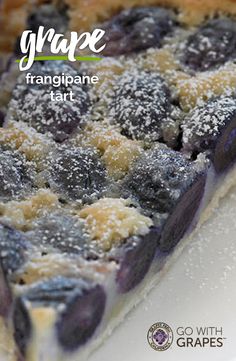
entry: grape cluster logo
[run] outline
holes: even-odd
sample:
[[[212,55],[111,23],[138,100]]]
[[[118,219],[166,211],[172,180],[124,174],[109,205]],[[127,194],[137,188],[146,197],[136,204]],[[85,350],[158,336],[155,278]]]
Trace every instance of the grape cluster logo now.
[[[158,323],[153,324],[148,331],[147,337],[149,345],[155,350],[158,351],[164,351],[168,349],[171,345],[173,341],[173,332],[171,328],[167,324],[162,322],[158,322]]]

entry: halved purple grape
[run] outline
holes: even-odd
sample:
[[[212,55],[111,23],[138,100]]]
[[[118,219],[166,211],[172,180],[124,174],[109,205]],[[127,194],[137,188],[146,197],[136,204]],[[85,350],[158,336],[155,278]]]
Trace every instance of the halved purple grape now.
[[[166,213],[171,212],[180,198],[180,197],[193,182],[196,177],[197,173],[193,163],[189,161],[186,157],[179,152],[172,150],[161,144],[143,154],[134,165],[130,172],[124,180],[122,187],[123,195],[127,197],[131,196],[136,201],[145,209],[149,209],[155,212]]]
[[[84,225],[78,218],[71,215],[58,213],[54,213],[42,217],[35,221],[33,225],[33,229],[27,232],[26,235],[31,242],[41,248],[44,252],[49,253],[55,251],[56,248],[61,252],[69,254],[79,254],[86,258],[98,258],[99,251],[94,244],[91,248],[91,242],[88,235],[85,230]]]
[[[0,150],[0,182],[1,186],[0,191],[0,199],[5,200],[10,200],[13,198],[18,198],[24,195],[25,192],[31,190],[33,185],[33,169],[31,165],[27,162],[25,157],[21,154],[16,151],[7,150],[2,148]]]
[[[166,252],[170,251],[182,238],[191,225],[193,221],[195,215],[199,207],[205,190],[206,174],[202,173],[195,179],[193,183],[183,194],[178,201],[172,212],[169,215],[162,231],[160,240],[159,245],[160,250]]]
[[[157,245],[160,235],[160,231],[156,228],[151,228],[148,234],[143,236],[134,236],[130,238],[119,248],[115,250],[115,254],[111,256],[111,259],[114,259],[119,262],[119,269],[117,273],[116,280],[120,292],[125,293],[131,290],[135,287],[140,283],[147,273],[149,269],[156,252]]]
[[[162,78],[158,74],[154,73],[127,71],[121,77],[114,89],[114,98],[110,107],[110,116],[113,121],[118,122],[121,127],[124,134],[134,139],[155,140],[159,139],[162,135],[162,122],[167,119],[170,112],[170,93]]]
[[[5,274],[10,274],[15,271],[23,265],[26,260],[27,242],[23,232],[21,232],[1,223],[0,226],[0,260]]]
[[[50,175],[49,182],[52,188],[54,188],[60,193],[62,197],[68,197],[70,200],[87,202],[92,198],[95,198],[101,196],[105,189],[107,184],[107,172],[102,162],[99,157],[99,155],[95,150],[88,148],[70,148],[62,147],[56,154],[52,155],[49,161],[50,164],[49,169]]]
[[[33,286],[23,295],[19,297],[15,305],[14,314],[15,338],[20,349],[24,352],[31,333],[30,308],[35,307],[53,307],[58,314],[55,326],[58,340],[63,349],[68,351],[72,351],[84,344],[91,338],[102,319],[106,303],[106,297],[105,292],[102,286],[91,281],[83,279],[77,279],[61,277],[56,277],[51,279],[43,281]],[[63,309],[58,307],[64,305]]]
[[[67,87],[62,84],[55,88],[49,84],[26,84],[24,73],[18,80],[17,84],[13,92],[13,98],[9,107],[9,113],[16,120],[24,121],[41,133],[51,133],[56,141],[61,142],[68,138],[74,132],[81,129],[85,122],[84,117],[88,110],[89,104],[89,99],[86,86],[77,84],[73,84]],[[77,71],[69,65],[62,62],[45,62],[44,64],[36,63],[31,69],[32,76],[59,76],[63,73],[74,77],[78,75]],[[52,91],[62,93],[67,93],[72,91],[74,95],[74,101],[68,99],[62,102],[52,101],[50,93]]]
[[[224,170],[234,162],[236,158],[236,98],[230,97],[221,97],[208,101],[205,105],[197,107],[185,117],[182,125],[183,131],[183,147],[184,151],[198,153],[208,150],[209,156],[213,163],[217,172],[220,172]]]
[[[25,301],[23,298],[19,297],[15,300],[13,314],[14,336],[15,341],[19,349],[19,350],[23,356],[25,355],[28,343],[30,339],[32,331],[32,326],[30,318]]]
[[[7,318],[11,309],[12,300],[12,296],[9,285],[7,279],[6,274],[3,268],[1,258],[0,261],[0,316]]]
[[[106,35],[104,39],[105,43],[107,44],[103,53],[104,55],[113,56],[141,51],[153,47],[162,47],[164,37],[172,32],[175,24],[174,16],[172,12],[163,8],[153,7],[140,7],[126,10],[124,10],[102,26],[106,32]]]
[[[190,35],[185,46],[182,60],[185,65],[196,71],[204,71],[215,67],[224,63],[230,59],[236,58],[236,23],[233,19],[227,18],[217,18],[209,21],[201,27],[192,35]]]
[[[158,221],[159,226],[164,229],[161,236],[160,247],[161,251],[170,250],[182,237],[189,227],[199,207],[204,192],[206,177],[206,171],[207,165],[203,164],[199,164],[189,161],[185,156],[162,145],[158,145],[153,149],[146,152],[136,163],[130,173],[123,182],[123,195],[126,197],[132,197],[134,201],[139,203],[146,213],[153,217],[154,224]]]
[[[106,301],[106,296],[103,288],[99,285],[95,285],[89,288],[84,288],[74,295],[67,304],[66,309],[62,313],[57,323],[57,328],[58,340],[65,350],[74,350],[83,345],[91,338],[101,321],[104,313]]]

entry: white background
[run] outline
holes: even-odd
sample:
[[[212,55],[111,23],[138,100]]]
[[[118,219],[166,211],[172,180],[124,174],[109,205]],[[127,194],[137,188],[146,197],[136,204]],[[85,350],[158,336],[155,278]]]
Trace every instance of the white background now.
[[[136,309],[131,312],[121,326],[117,328],[109,339],[90,357],[89,361],[199,361],[236,361],[236,189],[233,189],[221,203],[210,219],[201,229],[158,285]],[[215,326],[222,327],[226,338],[223,348],[206,348],[202,349],[196,348],[178,348],[175,343],[167,351],[159,352],[152,349],[147,342],[147,332],[150,326],[162,320],[174,329],[181,326]]]

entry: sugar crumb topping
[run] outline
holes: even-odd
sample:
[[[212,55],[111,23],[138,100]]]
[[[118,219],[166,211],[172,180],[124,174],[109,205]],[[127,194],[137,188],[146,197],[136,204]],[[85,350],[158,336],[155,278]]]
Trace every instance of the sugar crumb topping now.
[[[119,245],[125,239],[133,235],[142,235],[147,233],[152,223],[151,219],[142,215],[134,208],[129,207],[130,203],[129,200],[110,198],[104,198],[91,205],[84,208],[79,212],[79,216],[84,219],[91,238],[102,244],[103,249],[106,251],[110,249],[115,245]]]
[[[76,141],[80,144],[87,146],[93,146],[97,148],[102,154],[102,158],[106,165],[109,175],[117,179],[122,178],[128,171],[135,160],[139,157],[143,150],[141,142],[129,139],[120,133],[119,127],[110,125],[105,122],[91,122],[85,129],[83,133],[78,136]]]
[[[21,201],[10,201],[6,203],[0,203],[0,218],[16,228],[20,229],[24,229],[37,217],[51,211],[51,210],[59,207],[58,197],[50,191],[45,189],[39,189],[36,194],[29,198],[25,200]]]

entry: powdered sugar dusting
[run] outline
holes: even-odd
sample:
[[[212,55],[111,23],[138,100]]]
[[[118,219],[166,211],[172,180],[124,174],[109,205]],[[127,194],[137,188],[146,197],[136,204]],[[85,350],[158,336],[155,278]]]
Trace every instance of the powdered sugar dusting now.
[[[123,73],[114,89],[114,98],[111,103],[110,108],[110,114],[111,122],[118,122],[125,133],[135,139],[140,139],[144,138],[156,140],[161,136],[161,122],[167,119],[170,111],[170,102],[168,90],[162,78],[155,73],[151,74],[150,73],[133,71],[131,72],[128,71]]]
[[[196,107],[193,111],[188,114],[183,121],[182,127],[183,131],[183,142],[185,149],[192,148],[196,149],[201,150],[202,145],[203,141],[207,136],[207,143],[210,147],[211,142],[219,135],[222,129],[226,124],[232,120],[236,113],[236,102],[235,98],[226,97],[222,97],[212,101],[200,107]]]

